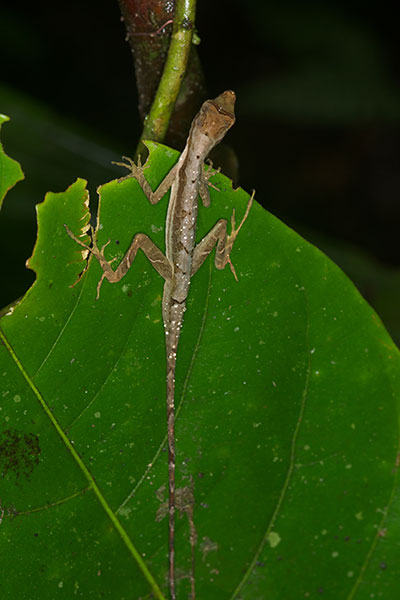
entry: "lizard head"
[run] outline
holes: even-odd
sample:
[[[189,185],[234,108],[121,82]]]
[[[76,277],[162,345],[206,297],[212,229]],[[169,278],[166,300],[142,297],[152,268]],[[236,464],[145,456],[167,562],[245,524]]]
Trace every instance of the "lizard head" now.
[[[205,101],[202,106],[199,112],[193,121],[191,133],[196,131],[209,140],[209,150],[220,142],[230,128],[234,124],[235,120],[234,108],[236,97],[233,91],[229,90],[222,93],[214,99]]]

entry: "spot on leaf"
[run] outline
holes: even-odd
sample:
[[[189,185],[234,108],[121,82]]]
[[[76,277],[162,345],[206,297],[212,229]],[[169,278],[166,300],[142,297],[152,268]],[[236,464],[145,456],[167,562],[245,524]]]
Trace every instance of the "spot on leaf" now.
[[[269,543],[271,548],[273,548],[277,546],[281,541],[281,538],[278,532],[273,531],[268,534],[267,539]]]
[[[39,462],[39,456],[41,452],[38,436],[32,433],[27,433],[10,428],[4,431],[0,434],[0,476],[4,477],[10,474],[14,475],[17,480],[22,475],[29,479],[32,472]]]

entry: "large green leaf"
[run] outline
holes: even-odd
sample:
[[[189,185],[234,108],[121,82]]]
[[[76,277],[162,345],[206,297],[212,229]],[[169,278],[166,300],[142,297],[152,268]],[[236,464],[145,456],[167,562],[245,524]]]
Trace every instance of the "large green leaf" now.
[[[240,281],[236,283],[228,268],[219,273],[209,259],[193,279],[178,355],[177,380],[177,465],[179,486],[194,485],[194,519],[197,532],[196,569],[197,597],[207,600],[313,598],[336,599],[395,598],[400,570],[397,468],[398,444],[399,354],[378,318],[342,272],[328,258],[255,203],[231,255]],[[162,281],[140,252],[126,277],[118,284],[103,283],[99,300],[94,299],[101,270],[94,260],[78,284],[70,288],[85,265],[80,248],[65,234],[64,223],[83,238],[88,220],[86,183],[80,179],[63,194],[49,194],[38,208],[39,236],[30,264],[38,279],[15,310],[2,319],[2,391],[0,453],[2,523],[0,527],[1,568],[8,576],[0,578],[1,597],[37,600],[65,597],[132,599],[167,596],[167,522],[159,519],[166,493],[165,357],[161,311]],[[113,181],[101,187],[99,245],[111,239],[105,256],[122,258],[135,232],[147,232],[162,249],[167,199],[151,207],[134,179]],[[220,217],[229,218],[234,206],[240,219],[249,196],[241,189],[233,191],[227,178],[219,175],[212,180],[222,191],[211,190],[212,206],[199,212],[199,239]],[[183,514],[177,523],[178,599],[188,598],[190,564],[189,521]],[[176,160],[176,152],[151,144],[151,165],[145,173],[153,188]]]

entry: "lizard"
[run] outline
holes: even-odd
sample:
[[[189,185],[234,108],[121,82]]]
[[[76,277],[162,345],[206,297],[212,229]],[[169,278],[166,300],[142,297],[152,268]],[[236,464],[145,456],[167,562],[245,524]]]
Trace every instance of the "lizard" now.
[[[164,326],[166,354],[166,386],[169,500],[168,508],[169,520],[169,562],[168,575],[170,600],[176,600],[175,581],[175,550],[174,546],[176,498],[175,483],[175,378],[176,356],[191,279],[216,245],[215,267],[222,270],[228,263],[236,280],[237,276],[230,258],[230,253],[236,238],[248,216],[254,197],[254,191],[250,198],[244,216],[236,228],[234,210],[231,219],[231,234],[227,234],[227,221],[221,218],[197,245],[195,240],[199,195],[205,208],[210,205],[209,178],[216,172],[210,167],[206,171],[204,162],[210,152],[222,139],[235,122],[234,108],[236,97],[233,91],[227,90],[212,100],[206,100],[193,120],[185,147],[177,162],[167,174],[154,192],[144,176],[140,158],[137,163],[126,157],[122,157],[126,162],[114,163],[129,169],[130,173],[118,181],[132,177],[136,179],[151,204],[157,204],[170,188],[170,194],[165,226],[165,255],[146,234],[137,233],[124,257],[115,270],[111,266],[112,261],[105,258],[104,251],[110,240],[101,249],[97,247],[95,233],[92,228],[92,245],[88,246],[76,237],[68,227],[64,225],[69,236],[93,255],[101,265],[103,273],[97,286],[97,298],[99,298],[100,288],[105,278],[111,283],[119,282],[130,268],[139,249],[143,251],[153,267],[165,279],[162,303],[162,314]]]

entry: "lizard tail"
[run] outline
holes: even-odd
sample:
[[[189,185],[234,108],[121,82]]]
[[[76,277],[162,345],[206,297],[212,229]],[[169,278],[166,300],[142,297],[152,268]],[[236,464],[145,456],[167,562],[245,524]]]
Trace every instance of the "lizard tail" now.
[[[167,372],[167,421],[168,443],[168,461],[169,483],[169,582],[170,600],[175,600],[175,533],[175,434],[174,429],[175,411],[174,402],[175,380],[175,365],[170,363]]]

